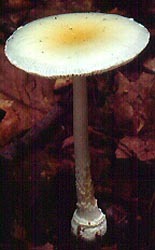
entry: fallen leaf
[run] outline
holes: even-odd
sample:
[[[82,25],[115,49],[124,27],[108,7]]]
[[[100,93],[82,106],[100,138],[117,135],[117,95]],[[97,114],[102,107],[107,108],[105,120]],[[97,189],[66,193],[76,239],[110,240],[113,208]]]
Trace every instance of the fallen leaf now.
[[[144,64],[143,64],[146,69],[153,73],[155,73],[155,56],[154,58],[150,58],[145,61]]]
[[[155,141],[153,137],[151,138],[134,137],[127,136],[120,140],[116,152],[116,157],[119,158],[130,158],[135,157],[141,161],[150,161],[155,160]]]

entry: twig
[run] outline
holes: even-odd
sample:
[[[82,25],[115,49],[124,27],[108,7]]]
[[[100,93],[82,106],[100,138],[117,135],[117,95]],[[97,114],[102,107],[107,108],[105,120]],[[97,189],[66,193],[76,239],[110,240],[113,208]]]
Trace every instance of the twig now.
[[[52,106],[51,110],[42,120],[37,122],[22,138],[15,140],[17,141],[12,142],[8,145],[5,146],[0,152],[0,156],[8,160],[12,160],[16,157],[18,153],[23,151],[23,149],[25,149],[36,140],[41,133],[43,131],[47,129],[51,126],[53,126],[57,123],[59,123],[64,112],[64,110],[61,105],[60,105],[56,103],[56,104]]]

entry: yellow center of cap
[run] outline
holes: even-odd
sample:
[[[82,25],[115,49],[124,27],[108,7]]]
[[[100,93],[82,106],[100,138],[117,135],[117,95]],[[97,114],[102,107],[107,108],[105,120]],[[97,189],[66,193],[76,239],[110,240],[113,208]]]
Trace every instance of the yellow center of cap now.
[[[86,29],[82,27],[69,26],[65,28],[65,30],[58,35],[59,44],[66,45],[79,45],[79,44],[87,42],[93,39],[94,39],[95,34],[94,30],[90,29]]]

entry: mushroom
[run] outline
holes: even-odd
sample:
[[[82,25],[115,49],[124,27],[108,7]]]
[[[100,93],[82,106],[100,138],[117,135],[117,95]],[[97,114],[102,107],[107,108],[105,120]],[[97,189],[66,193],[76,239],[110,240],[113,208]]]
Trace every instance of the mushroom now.
[[[69,14],[64,14],[42,18],[31,22],[22,27],[18,28],[6,42],[5,51],[6,55],[12,64],[21,69],[27,72],[50,78],[71,77],[73,82],[73,126],[75,157],[75,169],[77,197],[77,208],[74,213],[71,223],[71,228],[74,235],[88,241],[95,240],[96,236],[103,236],[107,230],[106,217],[98,206],[95,198],[92,180],[90,170],[90,159],[88,145],[88,134],[87,87],[86,76],[94,74],[98,74],[108,71],[125,64],[132,60],[142,51],[149,41],[149,33],[146,28],[132,19],[114,14],[92,13],[71,13]]]

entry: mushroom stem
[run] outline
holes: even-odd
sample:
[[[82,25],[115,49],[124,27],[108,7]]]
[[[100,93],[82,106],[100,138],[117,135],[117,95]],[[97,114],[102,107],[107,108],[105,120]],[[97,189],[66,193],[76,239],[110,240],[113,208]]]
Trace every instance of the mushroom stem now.
[[[74,143],[75,163],[76,167],[75,169],[76,177],[77,199],[78,197],[77,207],[82,210],[88,208],[95,205],[94,191],[93,188],[90,171],[90,160],[88,144],[88,114],[87,93],[87,89],[86,78],[84,77],[77,77],[74,79],[73,90],[73,116],[74,124],[73,122],[74,138]]]
[[[73,127],[74,141],[75,163],[76,189],[77,195],[77,208],[74,213],[71,224],[72,226],[72,232],[77,236],[79,236],[87,240],[94,240],[96,237],[96,235],[101,235],[100,236],[104,234],[106,230],[106,223],[105,216],[102,212],[97,205],[97,201],[94,196],[94,190],[91,176],[90,165],[90,160],[88,142],[88,114],[87,91],[87,85],[85,77],[74,77],[73,82]]]

